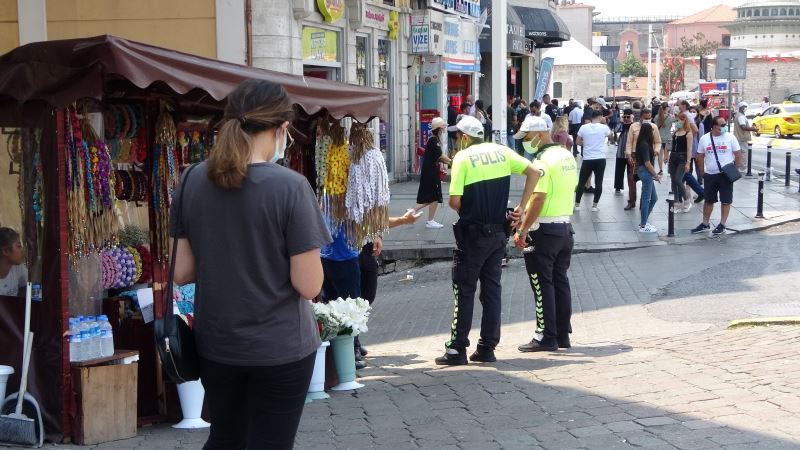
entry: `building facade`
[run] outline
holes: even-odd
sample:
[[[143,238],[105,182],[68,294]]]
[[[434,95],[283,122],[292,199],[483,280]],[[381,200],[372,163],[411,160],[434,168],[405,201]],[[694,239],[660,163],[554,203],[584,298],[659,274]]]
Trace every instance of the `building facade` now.
[[[791,50],[800,49],[800,0],[762,0],[760,1],[749,1],[736,8],[735,20],[726,27],[732,35],[731,46],[738,48],[746,48],[758,51]]]
[[[606,17],[600,16],[593,19],[593,34],[597,37],[596,42],[601,42],[605,45],[599,46],[597,55],[606,62],[623,59],[630,52],[637,56],[642,60],[647,59],[648,29],[652,24],[653,39],[659,42],[663,42],[664,36],[664,29],[667,24],[682,17],[678,16],[662,17],[631,16],[627,17]]]
[[[684,18],[668,23],[664,28],[664,45],[666,49],[674,49],[680,47],[681,41],[681,37],[691,38],[697,34],[702,32],[705,41],[719,43],[721,47],[729,47],[731,44],[731,32],[724,27],[735,19],[736,13],[733,8],[725,5],[718,5]]]
[[[251,0],[251,15],[252,65],[261,68],[385,89],[390,92],[390,117],[374,125],[380,137],[380,147],[384,151],[390,176],[396,180],[404,180],[412,169],[410,123],[409,70],[408,50],[410,33],[409,18],[411,11],[406,0]]]
[[[541,55],[545,58],[553,58],[554,62],[553,73],[549,89],[553,98],[558,100],[559,104],[566,105],[569,99],[585,100],[590,97],[596,97],[606,94],[606,86],[607,64],[590,50],[575,39],[571,39],[560,47],[549,49]]]
[[[595,10],[594,6],[581,3],[576,3],[575,0],[562,0],[558,8],[558,15],[564,22],[569,30],[571,37],[576,40],[585,47],[591,49],[593,45],[593,17],[599,14]]]

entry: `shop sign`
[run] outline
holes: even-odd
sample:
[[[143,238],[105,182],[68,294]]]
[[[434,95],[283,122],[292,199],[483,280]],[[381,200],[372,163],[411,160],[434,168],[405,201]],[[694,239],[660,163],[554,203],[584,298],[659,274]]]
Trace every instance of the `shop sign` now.
[[[302,38],[303,60],[308,61],[333,62],[338,62],[338,32],[314,27],[304,27]]]
[[[445,70],[452,71],[467,72],[480,71],[480,46],[478,40],[477,26],[473,21],[449,17],[444,19],[444,36]]]
[[[479,18],[481,15],[481,11],[480,0],[428,0],[428,7],[434,9],[471,18]]]
[[[343,17],[345,9],[345,0],[316,0],[317,6],[325,21],[329,23],[334,23]]]
[[[363,12],[363,22],[364,26],[387,31],[389,30],[389,11],[372,7],[365,5]]]
[[[430,45],[429,41],[430,37],[430,28],[428,24],[424,24],[420,25],[412,25],[411,30],[411,53],[416,54],[426,54],[430,52]]]
[[[411,34],[409,46],[411,54],[419,54],[444,55],[443,22],[444,18],[441,12],[429,10],[421,14],[416,14],[411,17]]]

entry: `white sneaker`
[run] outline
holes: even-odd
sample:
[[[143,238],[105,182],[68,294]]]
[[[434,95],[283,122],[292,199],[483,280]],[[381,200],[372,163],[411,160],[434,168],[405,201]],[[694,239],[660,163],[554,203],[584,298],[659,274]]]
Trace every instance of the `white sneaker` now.
[[[648,223],[644,227],[640,226],[639,228],[639,232],[642,233],[653,233],[657,232],[657,228],[652,225]]]
[[[591,209],[592,212],[599,212],[600,210],[598,206],[593,206]]]
[[[426,224],[426,228],[431,229],[439,229],[444,227],[443,225],[439,223],[434,220],[428,220]]]
[[[574,211],[580,211],[581,207],[582,206],[578,203],[576,203],[574,209]]]
[[[689,203],[684,205],[681,211],[684,213],[687,213],[691,211],[692,207],[693,206],[691,202]]]

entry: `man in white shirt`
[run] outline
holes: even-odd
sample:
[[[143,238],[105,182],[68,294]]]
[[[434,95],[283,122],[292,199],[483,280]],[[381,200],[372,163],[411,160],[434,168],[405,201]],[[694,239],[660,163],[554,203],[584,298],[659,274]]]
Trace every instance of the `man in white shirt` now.
[[[745,114],[745,111],[749,105],[745,102],[740,102],[739,105],[738,112],[735,117],[733,133],[738,142],[741,149],[745,149],[751,141],[751,132],[757,131],[757,129],[751,125]],[[741,171],[745,168],[741,166],[737,166]],[[743,158],[740,158],[740,162],[743,166]]]
[[[582,126],[578,131],[577,139],[583,147],[583,159],[580,170],[579,181],[576,191],[575,206],[577,212],[580,208],[580,202],[585,189],[585,184],[594,173],[595,183],[594,199],[592,209],[593,213],[599,211],[598,203],[602,194],[603,179],[606,163],[606,140],[613,135],[611,130],[606,124],[602,123],[603,115],[601,111],[592,111],[591,122]]]
[[[582,124],[583,111],[577,104],[574,105],[569,114],[569,132],[573,139],[573,155],[577,156],[578,152],[577,147],[577,134]]]
[[[710,230],[710,217],[717,201],[721,202],[721,215],[720,222],[711,233],[715,235],[725,234],[725,225],[730,212],[733,196],[733,183],[729,181],[721,171],[721,167],[731,163],[739,165],[740,155],[740,148],[739,143],[733,134],[728,132],[726,122],[723,117],[715,117],[713,121],[712,130],[701,137],[698,146],[697,162],[703,173],[705,197],[702,223],[692,230],[692,233],[701,233]]]
[[[548,126],[548,128],[552,130],[553,126],[552,118],[548,114],[543,114],[542,109],[542,105],[539,101],[535,100],[530,104],[531,111],[531,115],[537,117],[542,118]]]
[[[768,96],[764,96],[763,99],[763,100],[760,105],[761,108],[763,112],[764,111],[771,106],[771,104]]]

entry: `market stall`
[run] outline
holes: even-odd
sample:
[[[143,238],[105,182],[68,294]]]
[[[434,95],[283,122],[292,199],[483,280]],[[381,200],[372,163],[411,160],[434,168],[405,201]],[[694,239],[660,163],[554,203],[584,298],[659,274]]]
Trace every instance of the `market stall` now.
[[[5,134],[18,136],[20,217],[31,280],[42,285],[42,301],[34,303],[31,328],[36,332],[28,388],[42,406],[46,432],[55,440],[72,437],[88,442],[79,432],[86,412],[76,378],[83,368],[118,362],[138,360],[138,377],[132,377],[137,389],[139,423],[156,421],[170,414],[170,385],[162,378],[153,344],[151,318],[163,300],[175,296],[181,312],[191,312],[188,291],[167,295],[161,290],[166,277],[167,219],[172,192],[184,167],[204,159],[213,146],[215,125],[220,121],[227,96],[241,81],[252,77],[282,84],[296,106],[297,117],[291,128],[296,144],[287,150],[285,165],[304,174],[326,202],[329,213],[350,227],[347,232],[355,244],[385,228],[386,205],[372,205],[368,211],[343,211],[342,183],[358,182],[330,175],[318,171],[347,141],[338,138],[343,117],[362,123],[387,116],[389,99],[387,91],[251,68],[185,54],[111,36],[89,38],[28,44],[0,57],[0,126]],[[0,357],[1,365],[18,366],[21,358],[23,302],[10,296],[0,298],[0,340],[6,349]],[[78,358],[79,343],[70,338],[82,324],[69,319],[81,315],[93,315],[95,324],[103,324],[100,314],[107,317],[115,348],[128,351],[108,356],[101,346]],[[130,294],[143,291],[151,295],[155,303],[142,308],[140,296]],[[16,374],[9,380],[10,393],[20,381]],[[364,226],[352,227],[352,212]]]

